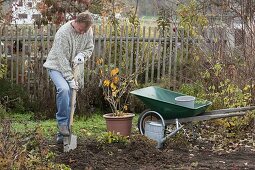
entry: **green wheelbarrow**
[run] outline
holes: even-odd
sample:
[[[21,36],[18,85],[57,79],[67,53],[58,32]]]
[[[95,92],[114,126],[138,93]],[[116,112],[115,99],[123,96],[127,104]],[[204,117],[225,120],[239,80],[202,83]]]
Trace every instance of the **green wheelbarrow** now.
[[[140,133],[148,137],[157,141],[158,143],[157,147],[159,148],[163,146],[163,142],[169,137],[174,135],[184,127],[181,123],[184,123],[196,121],[202,121],[221,118],[237,116],[241,116],[245,115],[245,111],[250,110],[254,110],[255,106],[244,107],[215,110],[208,112],[205,110],[213,103],[206,100],[195,98],[193,96],[194,101],[183,100],[183,103],[177,100],[182,97],[193,97],[187,95],[155,86],[148,87],[132,91],[131,93],[141,100],[148,108],[139,115],[138,122],[138,128]],[[175,125],[174,129],[169,130],[168,125]]]

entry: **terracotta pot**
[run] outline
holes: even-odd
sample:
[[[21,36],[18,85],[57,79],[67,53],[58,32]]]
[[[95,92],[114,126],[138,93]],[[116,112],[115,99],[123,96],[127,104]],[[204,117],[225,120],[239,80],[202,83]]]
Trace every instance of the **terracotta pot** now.
[[[132,120],[135,115],[136,114],[129,113],[123,116],[114,116],[112,115],[114,114],[111,113],[103,115],[106,121],[107,131],[113,132],[116,133],[120,133],[120,135],[126,136],[130,136],[132,127]]]

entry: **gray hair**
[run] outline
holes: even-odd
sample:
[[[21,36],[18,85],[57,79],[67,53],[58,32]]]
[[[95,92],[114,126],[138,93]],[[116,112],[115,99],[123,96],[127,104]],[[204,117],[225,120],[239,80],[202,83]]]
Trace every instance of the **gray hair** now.
[[[75,21],[75,22],[80,23],[84,23],[90,25],[94,24],[93,23],[93,18],[90,12],[84,11],[86,12],[79,13],[76,18]]]

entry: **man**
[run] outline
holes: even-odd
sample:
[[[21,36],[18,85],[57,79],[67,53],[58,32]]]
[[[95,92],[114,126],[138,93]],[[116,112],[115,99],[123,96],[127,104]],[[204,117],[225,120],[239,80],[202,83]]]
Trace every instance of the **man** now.
[[[57,110],[56,117],[59,131],[57,135],[57,142],[62,144],[63,140],[63,136],[67,136],[70,134],[69,125],[70,117],[71,95],[72,89],[78,90],[78,88],[83,86],[84,65],[83,63],[91,56],[94,48],[93,41],[93,33],[92,29],[93,19],[89,12],[84,12],[77,15],[75,20],[70,21],[61,26],[57,32],[55,36],[53,44],[46,61],[43,66],[48,70],[51,79],[55,85],[57,91],[56,96],[56,100]],[[74,76],[72,70],[72,64],[79,64],[83,66],[80,70],[78,81],[74,81]]]

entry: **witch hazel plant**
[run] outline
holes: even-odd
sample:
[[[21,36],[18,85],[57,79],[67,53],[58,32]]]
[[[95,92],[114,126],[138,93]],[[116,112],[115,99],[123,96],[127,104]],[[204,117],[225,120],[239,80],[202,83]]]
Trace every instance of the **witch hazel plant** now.
[[[97,60],[98,71],[99,77],[101,81],[101,85],[103,92],[104,98],[109,104],[110,105],[113,116],[125,116],[128,109],[127,103],[129,95],[129,93],[135,83],[136,74],[135,73],[127,75],[125,74],[121,74],[119,68],[117,67],[105,65],[104,66],[102,58]]]

